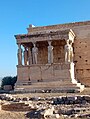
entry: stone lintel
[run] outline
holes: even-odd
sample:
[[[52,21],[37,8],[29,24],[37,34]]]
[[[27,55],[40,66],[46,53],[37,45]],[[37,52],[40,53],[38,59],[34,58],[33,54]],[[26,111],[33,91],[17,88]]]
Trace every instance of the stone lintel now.
[[[17,44],[20,43],[26,43],[35,42],[39,41],[37,42],[41,41],[56,40],[64,40],[71,39],[69,40],[73,41],[75,36],[74,32],[70,29],[66,29],[68,30],[64,30],[60,31],[61,30],[46,31],[39,33],[41,32],[37,33],[39,32],[29,34],[15,35],[15,37],[17,40]]]
[[[66,29],[79,26],[90,25],[90,21],[84,21],[80,22],[75,22],[69,23],[59,24],[46,26],[40,26],[30,27],[30,25],[28,29],[27,27],[28,33],[39,31],[37,32],[48,30],[52,30],[53,28],[53,30],[57,29],[61,29],[66,28],[64,29],[68,28]]]
[[[25,65],[17,65],[17,68],[21,68],[28,67],[28,68],[33,67],[38,67],[47,66],[45,67],[50,66],[48,67],[52,66],[56,67],[57,70],[60,65],[62,70],[66,69],[70,69],[70,63],[64,64],[66,63],[56,63],[50,64],[46,63],[48,64],[37,64]]]

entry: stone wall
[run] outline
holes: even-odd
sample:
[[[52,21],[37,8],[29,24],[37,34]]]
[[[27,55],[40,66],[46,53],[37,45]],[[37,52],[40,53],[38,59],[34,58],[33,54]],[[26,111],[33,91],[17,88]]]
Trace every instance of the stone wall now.
[[[62,64],[58,63],[60,64],[54,64],[50,65],[48,64],[38,65],[24,66],[18,67],[18,78],[19,80],[17,81],[21,82],[27,80],[25,81],[29,81],[29,78],[31,82],[35,82],[46,81],[52,81],[65,80],[63,79],[67,80],[69,79],[70,81],[70,73],[69,68],[70,70],[70,65],[68,64]],[[22,74],[24,75],[21,75]]]
[[[3,88],[6,92],[7,91],[12,90],[12,85],[4,85]]]
[[[24,79],[25,80],[29,80],[29,67],[27,66],[22,67],[24,66],[18,66],[20,67],[16,66],[18,67],[17,70],[17,80],[18,78],[20,82],[21,81]]]
[[[34,32],[33,33],[37,31],[38,32],[42,32],[47,30],[47,31],[58,29],[60,30],[71,29],[73,30],[76,36],[74,43],[74,58],[75,66],[76,72],[75,70],[75,75],[77,79],[77,80],[86,85],[90,86],[90,52],[89,54],[90,50],[90,21],[85,21],[87,22],[80,22],[72,23],[64,24],[54,25],[48,26],[38,27],[30,28],[28,29],[28,33]],[[55,61],[56,63],[56,58]],[[58,50],[57,51],[58,53]]]
[[[81,27],[78,27],[78,29],[75,29],[74,32],[78,32],[77,35],[74,45],[74,54],[75,52],[74,57],[75,55],[74,59],[76,71],[76,78],[82,83],[86,85],[89,85],[90,87],[90,55],[89,53],[90,49],[90,44],[89,46],[90,42],[90,26],[85,26]]]

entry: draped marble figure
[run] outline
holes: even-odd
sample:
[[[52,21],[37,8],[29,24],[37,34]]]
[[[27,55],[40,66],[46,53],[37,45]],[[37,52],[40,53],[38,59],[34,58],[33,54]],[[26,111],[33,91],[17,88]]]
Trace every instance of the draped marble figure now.
[[[34,48],[33,46],[32,51],[33,64],[37,64],[37,58],[38,52],[38,48],[37,48],[35,43],[33,43]]]
[[[27,65],[28,63],[28,52],[26,47],[25,46],[24,55],[24,64]]]
[[[22,51],[20,43],[18,46],[18,51],[17,55],[18,59],[18,64],[21,65],[22,65]]]
[[[65,63],[73,62],[73,51],[72,42],[69,43],[69,40],[66,40],[65,51]]]
[[[48,41],[49,46],[48,47],[48,63],[51,63],[49,64],[53,63],[53,46],[51,45],[51,41]]]

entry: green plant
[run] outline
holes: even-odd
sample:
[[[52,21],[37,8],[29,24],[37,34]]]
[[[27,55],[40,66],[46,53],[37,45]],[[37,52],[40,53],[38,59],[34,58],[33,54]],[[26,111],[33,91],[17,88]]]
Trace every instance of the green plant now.
[[[11,85],[13,90],[14,88],[14,86],[17,80],[17,76],[12,77],[10,76],[6,76],[8,77],[4,77],[1,82],[1,87],[3,90],[4,85]]]

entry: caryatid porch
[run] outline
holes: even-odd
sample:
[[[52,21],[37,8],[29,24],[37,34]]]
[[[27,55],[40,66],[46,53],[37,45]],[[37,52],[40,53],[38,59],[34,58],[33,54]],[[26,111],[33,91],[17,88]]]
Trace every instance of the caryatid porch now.
[[[72,81],[75,79],[74,76],[74,72],[73,53],[73,45],[75,36],[74,32],[70,29],[69,29],[62,31],[59,30],[47,31],[33,33],[21,35],[17,35],[15,36],[17,40],[18,50],[17,56],[18,56],[17,75],[18,79],[18,83],[26,81],[36,82],[55,81],[68,80]]]

